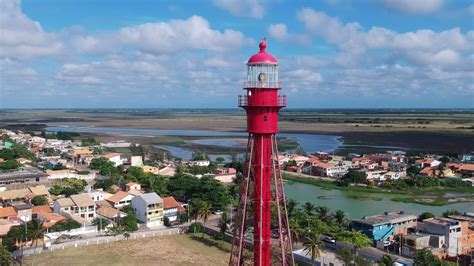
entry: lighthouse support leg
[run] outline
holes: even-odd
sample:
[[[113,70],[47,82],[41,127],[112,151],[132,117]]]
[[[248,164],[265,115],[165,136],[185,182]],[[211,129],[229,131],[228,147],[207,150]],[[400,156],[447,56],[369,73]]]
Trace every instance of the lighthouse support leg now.
[[[272,145],[271,134],[256,134],[254,138],[254,163],[252,167],[254,176],[254,198],[253,196],[254,211],[254,265],[261,266],[266,266],[271,264],[271,191],[271,170],[272,165],[271,158],[271,147]]]

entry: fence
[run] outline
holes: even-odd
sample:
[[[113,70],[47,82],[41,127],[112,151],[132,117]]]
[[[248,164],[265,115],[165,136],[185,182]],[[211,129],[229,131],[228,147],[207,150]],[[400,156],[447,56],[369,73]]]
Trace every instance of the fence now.
[[[125,237],[124,235],[110,236],[101,236],[88,239],[83,239],[66,242],[58,244],[52,244],[46,248],[32,248],[23,250],[17,250],[12,253],[13,259],[18,259],[22,257],[26,257],[32,255],[59,250],[67,248],[75,248],[92,245],[97,245],[115,242],[124,240],[145,238],[152,237],[156,237],[181,234],[186,232],[187,227],[178,227],[180,228],[164,229],[151,231],[147,231],[130,233],[130,237]]]

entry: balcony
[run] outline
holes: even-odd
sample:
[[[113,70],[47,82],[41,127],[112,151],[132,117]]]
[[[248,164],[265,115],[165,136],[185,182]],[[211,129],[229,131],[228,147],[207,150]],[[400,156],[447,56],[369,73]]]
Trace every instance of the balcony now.
[[[282,83],[279,81],[276,82],[268,81],[263,82],[259,81],[245,81],[244,84],[244,88],[282,88]]]
[[[276,107],[286,107],[287,105],[287,96],[285,95],[279,95],[277,98],[277,102],[271,101],[255,103],[252,103],[251,100],[249,102],[249,96],[247,95],[239,95],[238,98],[238,105],[239,107],[256,106],[261,107],[259,106]]]

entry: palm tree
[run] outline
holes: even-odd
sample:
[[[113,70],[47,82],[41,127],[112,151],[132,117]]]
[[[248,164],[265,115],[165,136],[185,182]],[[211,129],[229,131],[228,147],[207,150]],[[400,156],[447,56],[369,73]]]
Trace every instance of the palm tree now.
[[[379,261],[379,265],[382,266],[392,266],[395,262],[395,261],[391,256],[387,255],[383,255],[380,259]]]
[[[314,212],[315,208],[314,204],[313,204],[309,202],[305,202],[305,205],[304,203],[303,208],[306,214],[310,216],[313,215],[313,210]]]
[[[311,256],[312,266],[313,264],[314,266],[315,258],[320,256],[321,252],[321,248],[323,244],[321,240],[320,239],[320,235],[313,232],[309,232],[305,239],[304,244],[304,251],[308,254],[310,252]]]
[[[294,245],[298,243],[301,235],[302,235],[303,231],[302,229],[296,220],[292,219],[290,219],[289,224],[292,243]]]
[[[333,216],[336,221],[336,222],[339,226],[343,226],[344,225],[346,221],[346,217],[344,211],[340,210],[336,210],[336,211]]]
[[[202,207],[203,201],[198,199],[194,200],[192,200],[190,205],[188,206],[189,210],[190,220],[194,219],[196,223],[199,216],[199,211]]]
[[[287,202],[287,211],[289,216],[293,216],[292,215],[296,209],[296,208],[298,204],[295,200],[291,199],[290,198]]]
[[[198,211],[198,215],[203,221],[203,225],[204,229],[202,233],[204,237],[205,229],[205,225],[209,217],[212,215],[211,206],[208,202],[204,201],[203,202]]]
[[[126,240],[128,240],[130,237],[130,233],[128,232],[124,232],[123,235]]]
[[[444,177],[444,171],[446,168],[446,167],[445,163],[440,163],[438,166],[437,171],[438,169],[438,177]]]
[[[323,221],[328,222],[330,221],[330,215],[329,217],[330,209],[328,207],[324,206],[320,206],[316,208],[316,211],[318,215],[318,218]]]
[[[347,248],[341,248],[343,249],[338,249],[336,252],[336,257],[338,260],[343,262],[343,265],[347,265],[345,266],[351,265],[355,257],[355,255],[352,250],[351,250]]]
[[[33,219],[31,222],[30,227],[30,234],[32,238],[32,244],[35,243],[35,251],[36,249],[38,244],[38,240],[40,239],[43,240],[44,238],[45,232],[46,230],[44,226],[43,227],[43,222],[37,219]]]
[[[219,221],[219,224],[220,232],[222,236],[222,240],[225,240],[225,233],[227,230],[229,226],[230,220],[228,217],[226,212],[223,212],[223,213]]]

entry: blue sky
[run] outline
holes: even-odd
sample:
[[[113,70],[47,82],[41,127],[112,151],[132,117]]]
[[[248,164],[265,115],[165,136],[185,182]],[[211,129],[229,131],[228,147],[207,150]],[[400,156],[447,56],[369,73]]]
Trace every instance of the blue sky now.
[[[436,0],[368,0],[350,1],[336,0],[314,1],[220,0],[200,1],[149,1],[137,0],[69,1],[0,0],[0,108],[79,108],[84,107],[107,108],[150,107],[157,108],[234,107],[245,75],[245,61],[256,51],[259,40],[265,35],[268,39],[268,50],[280,60],[280,76],[284,86],[282,92],[288,95],[290,107],[319,108],[448,107],[474,108],[474,32],[473,27],[474,5],[472,1]]]

